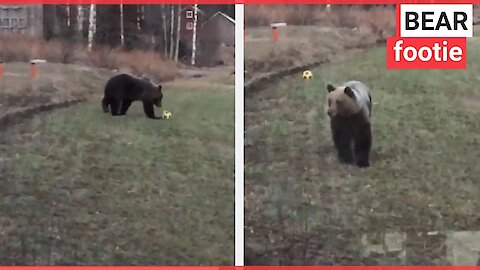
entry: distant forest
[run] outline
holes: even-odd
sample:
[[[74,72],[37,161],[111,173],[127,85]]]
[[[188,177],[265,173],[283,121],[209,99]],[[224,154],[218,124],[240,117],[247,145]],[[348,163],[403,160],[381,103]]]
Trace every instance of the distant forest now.
[[[43,5],[43,26],[45,39],[58,39],[80,43],[85,43],[89,49],[97,44],[123,48],[127,50],[134,49],[156,50],[170,56],[174,61],[178,59],[181,14],[181,10],[188,5]],[[235,19],[235,5],[197,5],[206,19],[220,11]]]

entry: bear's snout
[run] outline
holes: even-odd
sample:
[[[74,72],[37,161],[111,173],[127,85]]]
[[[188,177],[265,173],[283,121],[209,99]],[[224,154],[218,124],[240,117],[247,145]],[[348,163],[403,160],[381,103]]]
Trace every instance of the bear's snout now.
[[[334,114],[332,110],[329,109],[328,111],[327,109],[327,113],[329,117],[333,117]]]
[[[153,100],[153,104],[157,107],[162,107],[162,101],[160,97],[159,99],[155,99]]]

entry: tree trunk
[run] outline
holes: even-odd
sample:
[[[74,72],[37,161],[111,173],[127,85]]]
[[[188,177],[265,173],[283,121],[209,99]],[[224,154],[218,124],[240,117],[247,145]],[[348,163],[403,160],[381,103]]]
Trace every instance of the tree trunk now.
[[[166,56],[168,51],[167,42],[167,25],[166,14],[167,10],[166,5],[162,5],[162,18],[163,24],[162,22],[164,45],[164,53]]]
[[[88,38],[88,45],[87,47],[88,51],[91,51],[93,44],[94,37],[96,30],[96,6],[95,4],[91,4],[90,7],[89,21]]]
[[[177,8],[177,13],[178,11],[177,18],[177,23],[176,40],[175,56],[174,58],[175,62],[178,62],[179,50],[180,35],[181,25],[181,5],[178,5]]]
[[[171,60],[173,60],[174,52],[174,30],[175,18],[174,5],[171,5],[170,26],[170,46],[169,55]]]
[[[143,5],[142,8],[143,12],[142,13],[143,21],[141,27],[142,27],[144,32],[148,34],[150,38],[150,49],[153,50],[156,48],[156,43],[157,33],[159,33],[160,32],[156,29],[162,29],[160,28],[162,21],[158,20],[158,16],[161,16],[162,12],[162,8],[157,5]]]
[[[137,8],[137,30],[140,32],[142,29],[141,25],[144,20],[144,5],[138,5]]]
[[[58,5],[53,5],[53,34],[55,38],[58,38],[59,34],[60,33],[61,33],[60,29],[61,29],[58,16]]]
[[[70,28],[71,22],[71,12],[70,5],[68,4],[66,5],[67,21],[67,27]]]
[[[124,47],[124,5],[122,4],[119,5],[120,11],[120,35],[121,47]]]
[[[197,26],[197,18],[198,20],[197,14],[198,4],[195,4],[194,7],[194,14],[193,31],[192,46],[192,50],[191,65],[193,66],[195,65],[196,49],[196,44]]]
[[[79,32],[81,37],[83,37],[83,17],[84,19],[83,11],[83,6],[81,5],[77,5],[77,22],[78,32]]]

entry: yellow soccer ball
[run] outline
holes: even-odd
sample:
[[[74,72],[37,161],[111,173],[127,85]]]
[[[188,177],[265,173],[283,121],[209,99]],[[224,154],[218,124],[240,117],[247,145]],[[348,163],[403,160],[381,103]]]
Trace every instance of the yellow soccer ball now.
[[[164,111],[162,115],[162,118],[166,119],[170,119],[172,115],[172,113],[168,111]]]
[[[313,78],[313,75],[311,71],[309,70],[305,70],[303,73],[302,77],[304,78],[302,79],[309,80]]]

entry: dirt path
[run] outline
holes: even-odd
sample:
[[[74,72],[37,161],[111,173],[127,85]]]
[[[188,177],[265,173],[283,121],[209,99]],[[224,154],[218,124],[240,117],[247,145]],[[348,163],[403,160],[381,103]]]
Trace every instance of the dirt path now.
[[[280,34],[279,40],[273,44],[271,37],[271,29],[268,27],[253,27],[248,29],[246,33],[245,52],[245,74],[246,82],[254,78],[254,77],[290,68],[309,64],[339,56],[350,49],[361,48],[366,48],[376,44],[379,37],[371,32],[356,29],[344,28],[336,28],[316,25],[312,26],[289,26],[279,30]]]
[[[7,71],[0,82],[0,124],[4,126],[17,123],[23,118],[29,117],[38,113],[66,107],[83,102],[98,103],[103,93],[103,86],[108,77],[114,75],[112,71],[83,66],[56,64],[50,63],[39,65],[37,78],[33,81],[29,79],[29,65],[25,63],[6,63]],[[186,68],[180,69],[178,78],[171,82],[164,83],[168,94],[168,87],[188,89],[201,88],[223,89],[234,86],[233,67],[201,68]]]

